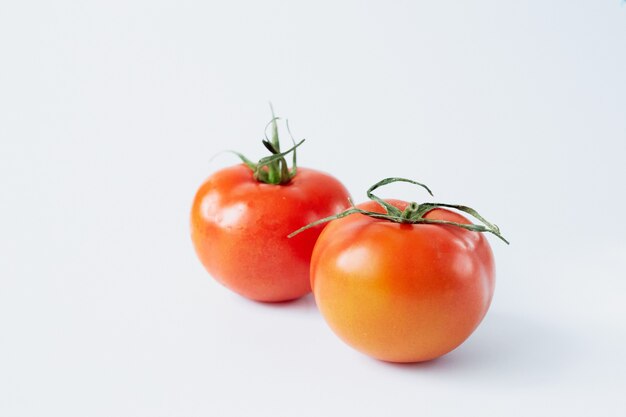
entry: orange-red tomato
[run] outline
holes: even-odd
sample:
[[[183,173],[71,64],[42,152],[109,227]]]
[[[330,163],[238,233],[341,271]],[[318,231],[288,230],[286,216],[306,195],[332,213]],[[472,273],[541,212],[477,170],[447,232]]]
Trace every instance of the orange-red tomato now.
[[[314,245],[324,225],[317,226],[290,239],[286,236],[302,225],[343,210],[349,205],[349,193],[340,182],[330,175],[310,169],[298,167],[297,173],[288,183],[279,185],[262,183],[256,180],[251,169],[242,164],[223,169],[210,176],[197,191],[191,211],[191,233],[196,252],[203,265],[212,276],[228,288],[250,299],[269,302],[284,301],[298,298],[310,292],[310,260]]]
[[[314,250],[311,265],[312,288],[319,309],[333,331],[349,345],[366,354],[382,360],[394,362],[416,362],[428,360],[444,355],[459,346],[476,328],[488,310],[494,290],[495,276],[493,255],[489,243],[483,234],[451,225],[431,224],[403,224],[374,218],[361,214],[352,214],[329,223],[320,236]],[[423,218],[453,221],[466,224],[470,223],[465,217],[446,209],[436,208],[427,213]],[[368,211],[383,213],[381,206],[374,201],[357,206]],[[396,200],[385,200],[403,211],[408,203]]]

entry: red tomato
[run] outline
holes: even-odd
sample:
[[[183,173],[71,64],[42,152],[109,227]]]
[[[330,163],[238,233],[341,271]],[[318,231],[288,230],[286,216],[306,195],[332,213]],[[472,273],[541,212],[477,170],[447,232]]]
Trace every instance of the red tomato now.
[[[483,234],[452,225],[399,223],[356,213],[330,222],[320,236],[314,250],[311,265],[312,288],[319,309],[333,331],[349,345],[366,354],[382,360],[394,362],[415,362],[429,360],[445,354],[457,347],[473,332],[487,312],[494,290],[495,276],[493,255],[488,242]],[[424,219],[449,221],[464,224],[472,224],[465,217],[447,209],[435,208],[425,214]],[[371,212],[384,213],[383,208],[373,200],[356,207]],[[396,200],[384,200],[403,212],[409,203]]]
[[[272,302],[296,299],[310,292],[310,261],[313,247],[324,225],[316,226],[290,239],[286,235],[303,225],[343,210],[348,206],[349,194],[343,185],[330,175],[310,169],[298,167],[297,172],[286,184],[267,184],[257,180],[248,166],[242,164],[220,170],[209,177],[199,189],[195,197],[191,213],[191,234],[197,255],[209,273],[222,284],[241,295],[254,300]]]

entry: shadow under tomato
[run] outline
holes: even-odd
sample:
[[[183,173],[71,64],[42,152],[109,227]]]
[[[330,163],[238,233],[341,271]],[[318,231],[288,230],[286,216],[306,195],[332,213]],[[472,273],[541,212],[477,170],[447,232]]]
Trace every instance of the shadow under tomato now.
[[[277,302],[270,302],[250,301],[257,305],[269,308],[282,309],[288,309],[297,311],[310,312],[317,312],[317,307],[313,296],[310,292],[309,294],[294,300],[285,301]]]
[[[537,381],[539,379],[548,379],[567,368],[567,364],[580,349],[580,340],[573,334],[565,329],[555,327],[545,323],[505,313],[491,312],[485,319],[473,335],[464,343],[452,352],[439,358],[427,362],[402,364],[377,361],[381,365],[404,372],[435,374],[463,379],[472,379],[481,375],[503,377],[511,382]]]

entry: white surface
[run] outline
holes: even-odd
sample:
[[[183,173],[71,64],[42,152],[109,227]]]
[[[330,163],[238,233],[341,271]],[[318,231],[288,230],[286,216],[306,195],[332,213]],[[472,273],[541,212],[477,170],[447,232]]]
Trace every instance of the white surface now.
[[[626,223],[623,219],[626,142],[626,8],[617,1],[491,1],[467,2],[161,2],[2,2],[0,15],[0,416],[332,416],[336,415],[521,416],[625,416],[626,363],[623,353],[626,336]],[[512,244],[508,247],[491,238],[498,267],[496,298],[484,323],[462,347],[440,360],[406,367],[370,360],[342,344],[327,328],[310,297],[290,304],[268,306],[239,299],[213,281],[196,261],[188,234],[188,213],[195,189],[214,169],[236,162],[230,155],[208,162],[219,149],[238,149],[255,158],[263,154],[259,140],[269,115],[266,101],[272,99],[280,115],[289,117],[295,136],[308,138],[299,155],[302,164],[331,172],[344,182],[359,202],[368,186],[384,176],[407,176],[430,184],[439,200],[471,204],[500,225]],[[423,196],[407,186],[393,186],[381,194],[409,199]]]

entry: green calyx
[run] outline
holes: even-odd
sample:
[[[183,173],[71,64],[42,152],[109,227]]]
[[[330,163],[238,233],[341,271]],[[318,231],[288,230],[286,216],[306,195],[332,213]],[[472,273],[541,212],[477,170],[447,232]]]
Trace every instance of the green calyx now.
[[[271,103],[270,104],[272,118],[265,127],[265,139],[261,140],[263,144],[272,154],[260,159],[256,164],[239,152],[231,151],[241,159],[243,163],[253,171],[255,180],[268,184],[281,185],[289,183],[297,174],[297,162],[296,149],[305,141],[304,139],[296,143],[290,131],[288,121],[286,121],[286,126],[293,143],[292,147],[281,153],[277,122],[280,118],[276,117]],[[293,152],[292,167],[289,168],[285,158],[288,154]],[[267,129],[271,126],[272,130],[271,139],[267,136]]]
[[[372,212],[355,207],[351,200],[352,207],[338,214],[318,220],[299,229],[287,236],[292,237],[303,231],[321,224],[357,213],[369,216],[373,218],[381,219],[398,223],[411,224],[434,224],[451,225],[478,232],[485,232],[492,233],[507,244],[510,244],[501,234],[499,228],[485,219],[475,210],[469,207],[462,205],[439,203],[425,203],[419,204],[412,201],[403,211],[373,194],[373,191],[382,186],[396,182],[404,182],[414,184],[423,188],[432,196],[431,190],[425,185],[409,179],[393,177],[381,180],[369,188],[367,192],[368,198],[379,204],[385,211],[385,213]],[[440,207],[445,208],[452,208],[468,214],[480,221],[481,224],[466,224],[443,220],[431,219],[423,217],[433,209]]]

